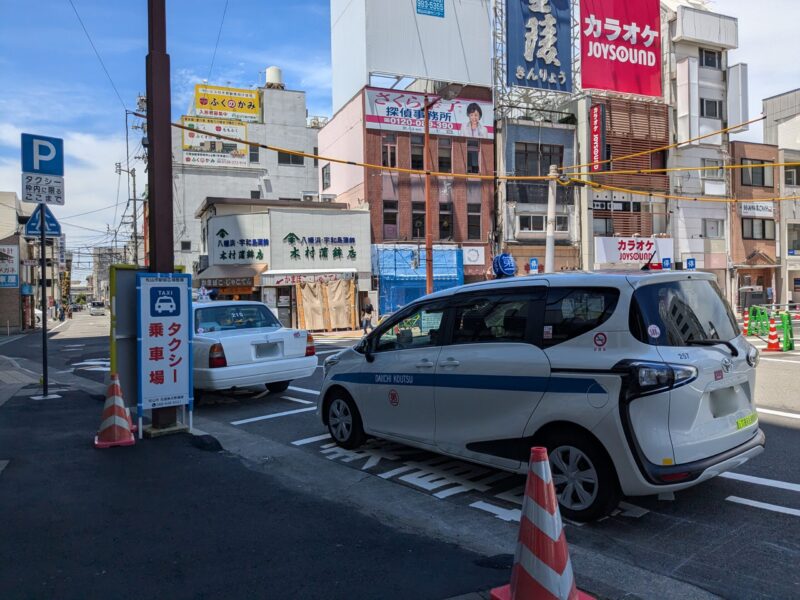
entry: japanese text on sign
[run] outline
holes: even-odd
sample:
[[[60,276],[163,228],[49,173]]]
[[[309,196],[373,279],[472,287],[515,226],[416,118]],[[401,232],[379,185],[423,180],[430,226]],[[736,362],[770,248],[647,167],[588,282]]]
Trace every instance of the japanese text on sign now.
[[[64,178],[60,176],[42,175],[27,173],[22,173],[22,200],[26,202],[45,203],[49,204],[64,205]]]

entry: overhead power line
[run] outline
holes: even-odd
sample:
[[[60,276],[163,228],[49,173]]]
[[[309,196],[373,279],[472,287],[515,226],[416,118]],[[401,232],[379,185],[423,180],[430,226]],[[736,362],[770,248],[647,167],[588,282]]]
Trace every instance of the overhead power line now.
[[[207,80],[210,82],[217,51],[225,18],[228,6],[228,0],[226,0],[225,3],[216,41],[213,52]]]
[[[107,78],[124,109],[128,110],[111,76],[90,35],[79,13],[72,0],[68,0],[94,52]]]

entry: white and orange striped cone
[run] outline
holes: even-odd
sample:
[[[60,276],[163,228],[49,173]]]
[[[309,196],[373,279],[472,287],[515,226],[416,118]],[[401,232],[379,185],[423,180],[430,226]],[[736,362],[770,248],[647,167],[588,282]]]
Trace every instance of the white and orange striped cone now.
[[[591,596],[577,589],[557,500],[546,449],[542,447],[533,447],[531,454],[520,523],[520,528],[510,584],[491,590],[491,600],[595,600]]]
[[[136,443],[132,432],[130,416],[124,403],[118,375],[112,374],[103,411],[101,424],[98,433],[95,437],[94,444],[95,448],[106,448],[116,446],[128,446]]]
[[[767,351],[771,352],[775,351],[780,352],[781,350],[779,339],[777,333],[775,321],[774,317],[769,317],[769,329],[768,344],[764,351]]]
[[[745,336],[749,335],[749,313],[745,312],[744,316],[743,333]]]

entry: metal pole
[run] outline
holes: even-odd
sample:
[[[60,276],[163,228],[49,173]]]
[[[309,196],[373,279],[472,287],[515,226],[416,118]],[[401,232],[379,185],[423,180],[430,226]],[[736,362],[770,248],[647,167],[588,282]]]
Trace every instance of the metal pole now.
[[[134,240],[133,257],[134,265],[138,267],[139,262],[138,257],[138,225],[137,208],[136,201],[137,203],[136,190],[136,173],[135,168],[131,170],[130,174],[132,178],[133,186],[133,196],[132,200],[133,204],[133,236]]]
[[[48,361],[47,338],[47,322],[46,277],[47,273],[46,266],[46,246],[45,223],[45,205],[40,203],[40,250],[41,272],[41,283],[40,281],[41,293],[42,329],[42,357],[43,379],[43,397],[48,397]]]
[[[555,252],[554,243],[555,221],[558,169],[557,165],[550,165],[549,175],[551,178],[548,183],[548,198],[547,209],[546,232],[545,272],[546,273],[552,273],[555,269]]]
[[[433,223],[432,207],[430,195],[430,172],[431,170],[429,152],[429,102],[427,94],[424,99],[425,104],[424,109],[424,159],[425,181],[425,238],[426,260],[426,294],[431,294],[433,291],[433,236],[432,221]]]
[[[150,272],[172,273],[174,269],[171,131],[170,58],[166,51],[166,19],[165,0],[148,0],[148,54],[146,60],[147,126],[148,150],[149,253]],[[164,429],[175,425],[177,421],[177,409],[172,407],[152,410],[152,424],[154,429]]]

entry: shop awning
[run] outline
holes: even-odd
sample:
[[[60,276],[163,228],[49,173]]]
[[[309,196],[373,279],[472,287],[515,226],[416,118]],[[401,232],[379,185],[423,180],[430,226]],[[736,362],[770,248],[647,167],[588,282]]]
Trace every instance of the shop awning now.
[[[214,288],[225,287],[253,287],[260,286],[260,275],[267,269],[268,265],[264,263],[244,265],[215,265],[211,266],[199,273],[195,279],[198,286],[202,286]]]

